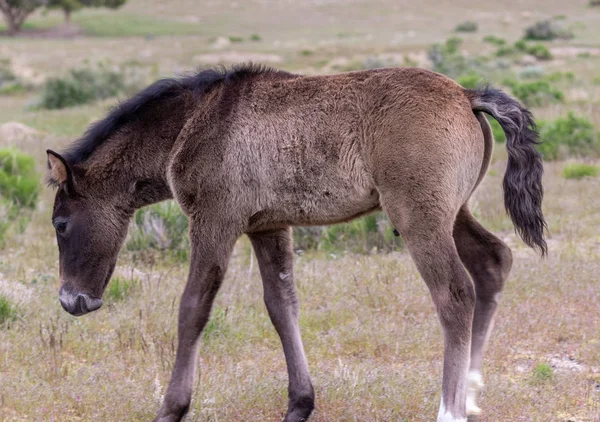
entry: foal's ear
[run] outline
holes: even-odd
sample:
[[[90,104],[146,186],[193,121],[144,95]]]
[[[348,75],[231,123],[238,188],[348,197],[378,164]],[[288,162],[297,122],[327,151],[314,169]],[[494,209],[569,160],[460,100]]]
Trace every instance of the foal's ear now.
[[[65,189],[68,193],[73,190],[72,170],[66,160],[59,154],[49,149],[47,150],[48,166],[49,171],[48,174],[48,183]]]

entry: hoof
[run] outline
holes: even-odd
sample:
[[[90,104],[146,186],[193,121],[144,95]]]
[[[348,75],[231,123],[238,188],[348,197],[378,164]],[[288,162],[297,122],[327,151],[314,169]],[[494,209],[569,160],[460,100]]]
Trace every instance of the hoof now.
[[[294,400],[290,400],[288,408],[288,412],[282,422],[303,422],[308,421],[311,414],[314,409],[314,397],[306,397],[300,399]]]

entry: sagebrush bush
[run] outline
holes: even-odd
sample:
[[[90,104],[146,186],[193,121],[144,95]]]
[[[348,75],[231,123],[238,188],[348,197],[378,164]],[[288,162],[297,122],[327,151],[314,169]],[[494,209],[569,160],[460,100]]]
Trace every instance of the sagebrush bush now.
[[[564,98],[563,92],[556,88],[552,87],[548,81],[544,80],[525,82],[512,79],[504,80],[504,85],[508,86],[511,90],[514,96],[523,102],[527,106],[541,106],[553,103],[558,103],[563,102]]]
[[[585,177],[596,177],[600,172],[600,166],[592,164],[571,162],[573,163],[567,163],[563,168],[563,176],[567,179],[574,179],[579,180]]]
[[[592,6],[600,6],[600,0],[589,0],[589,5]]]
[[[455,32],[475,32],[478,30],[478,26],[477,22],[473,21],[466,21],[457,25],[455,29]]]
[[[558,38],[569,39],[573,37],[573,34],[569,31],[563,28],[558,22],[550,20],[545,20],[543,21],[539,21],[525,30],[525,39],[534,40],[553,40]]]
[[[565,117],[556,119],[549,122],[539,122],[540,136],[542,143],[538,145],[538,149],[546,160],[550,160],[565,159],[571,157],[600,157],[600,135],[590,121],[583,117],[579,117],[571,112]]]
[[[51,78],[47,81],[44,86],[41,99],[39,106],[46,109],[60,109],[88,103],[98,100],[115,96],[124,91],[126,87],[123,73],[110,70],[103,66],[96,68],[73,69],[64,77]]]
[[[187,218],[183,213],[177,203],[173,201],[167,201],[137,210],[129,232],[129,237],[125,248],[130,251],[142,251],[155,250],[169,255],[177,259],[183,260],[187,259],[189,251],[188,226],[188,222]]]
[[[466,74],[476,72],[480,65],[476,60],[468,59],[460,52],[459,48],[462,43],[462,39],[457,37],[452,37],[442,44],[435,44],[428,50],[428,57],[432,64],[432,70],[446,75],[454,79]]]

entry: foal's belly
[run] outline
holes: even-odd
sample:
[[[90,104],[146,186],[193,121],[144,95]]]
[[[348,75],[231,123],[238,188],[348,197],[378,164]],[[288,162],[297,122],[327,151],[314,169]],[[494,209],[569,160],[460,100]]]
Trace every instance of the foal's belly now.
[[[380,207],[379,194],[368,178],[356,177],[350,177],[345,173],[311,179],[300,177],[279,180],[272,188],[270,204],[251,217],[250,227],[254,230],[262,230],[273,227],[290,226],[328,225],[348,221],[373,211]]]

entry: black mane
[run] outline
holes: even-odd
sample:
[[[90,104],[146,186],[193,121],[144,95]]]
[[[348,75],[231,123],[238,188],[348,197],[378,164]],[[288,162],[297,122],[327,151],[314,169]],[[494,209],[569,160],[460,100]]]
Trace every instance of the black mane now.
[[[83,137],[76,141],[64,154],[65,159],[72,164],[84,161],[92,154],[94,150],[116,131],[134,118],[139,111],[152,104],[178,96],[185,92],[192,92],[199,95],[205,94],[218,84],[235,82],[251,76],[268,73],[281,74],[288,74],[262,65],[246,64],[227,69],[224,66],[202,70],[195,74],[181,77],[161,79],[114,107],[105,118],[92,124],[85,133]]]

